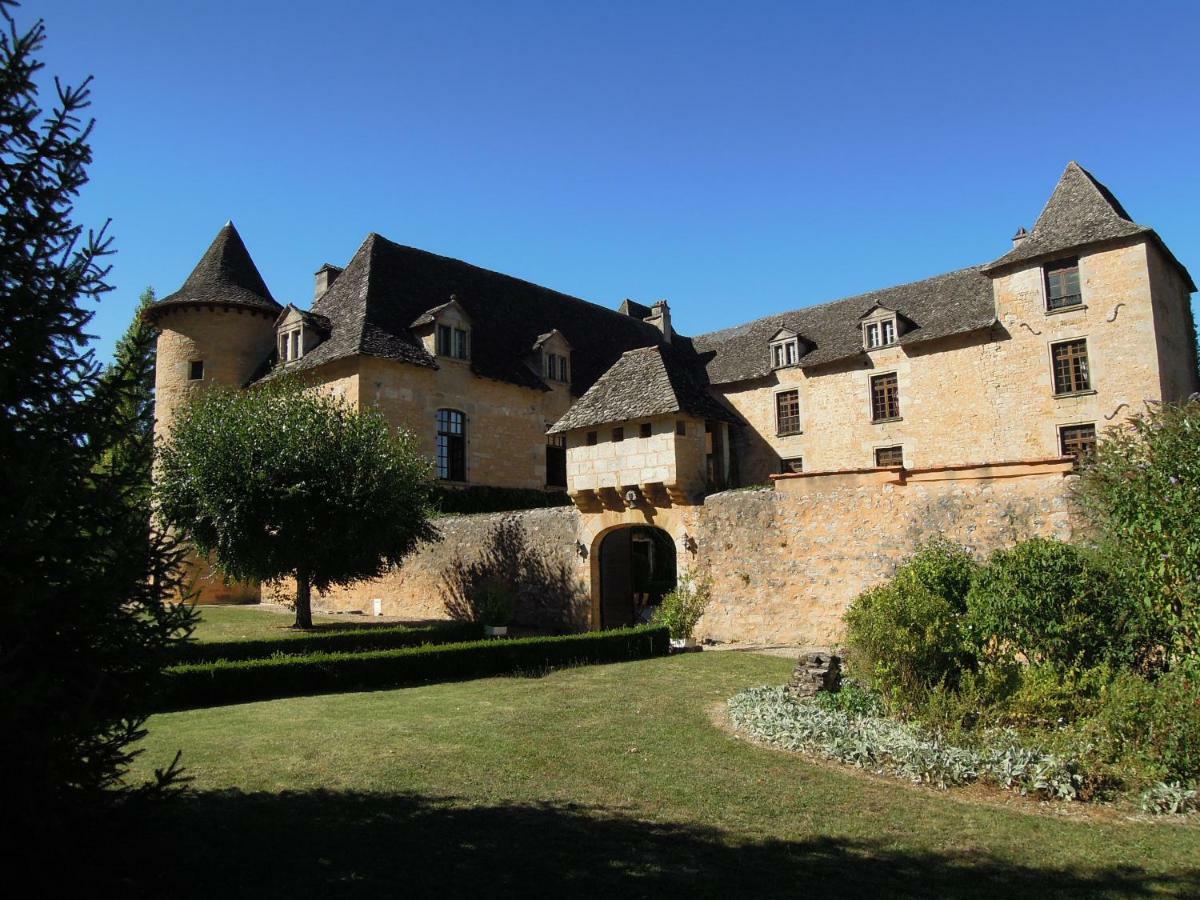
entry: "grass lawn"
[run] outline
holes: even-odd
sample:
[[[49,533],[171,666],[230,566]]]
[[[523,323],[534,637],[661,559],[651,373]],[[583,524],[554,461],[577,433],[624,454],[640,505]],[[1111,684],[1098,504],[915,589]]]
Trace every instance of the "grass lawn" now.
[[[791,660],[752,654],[711,652],[622,664],[563,670],[541,678],[499,678],[382,692],[320,696],[154,716],[135,775],[146,776],[181,748],[197,793],[138,821],[138,839],[123,834],[140,876],[161,896],[373,897],[403,894],[538,896],[838,897],[1139,896],[1155,893],[1200,895],[1200,827],[1049,811],[1019,800],[980,802],[963,793],[940,793],[873,779],[738,740],[712,723],[713,710],[742,687],[787,680]]]
[[[200,619],[193,635],[198,642],[215,642],[272,639],[285,639],[311,634],[317,631],[338,631],[377,627],[394,627],[400,623],[393,620],[381,621],[363,617],[313,615],[314,631],[301,631],[289,628],[295,621],[292,611],[254,606],[199,606]]]

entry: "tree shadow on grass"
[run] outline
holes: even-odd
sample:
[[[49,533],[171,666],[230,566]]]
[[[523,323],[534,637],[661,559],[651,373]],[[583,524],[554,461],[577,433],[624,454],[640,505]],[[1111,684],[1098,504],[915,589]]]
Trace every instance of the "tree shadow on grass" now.
[[[126,812],[123,823],[108,830],[119,846],[88,841],[91,896],[106,894],[102,880],[125,893],[174,897],[378,897],[391,895],[629,897],[951,897],[1138,897],[1164,892],[1200,896],[1200,868],[1161,876],[1126,867],[1067,869],[1020,865],[976,851],[968,855],[903,850],[870,841],[829,837],[749,841],[700,825],[644,822],[612,811],[569,804],[469,806],[448,798],[317,791],[304,793],[204,792]]]

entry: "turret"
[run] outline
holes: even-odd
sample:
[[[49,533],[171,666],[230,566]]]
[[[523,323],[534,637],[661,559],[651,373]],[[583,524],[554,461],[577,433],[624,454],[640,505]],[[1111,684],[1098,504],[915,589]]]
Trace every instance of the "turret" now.
[[[227,222],[179,290],[150,306],[143,315],[158,329],[155,389],[155,440],[167,439],[175,411],[193,393],[213,384],[242,388],[269,360],[275,345],[275,321],[283,308],[274,300],[232,222]],[[257,602],[260,593],[258,584],[226,582],[206,561],[193,555],[188,561],[189,576],[198,602]]]
[[[158,329],[156,368],[156,438],[166,438],[174,411],[191,393],[208,385],[244,386],[271,355],[275,341],[274,323],[282,308],[271,295],[234,225],[227,221],[179,290],[152,305],[144,314]]]

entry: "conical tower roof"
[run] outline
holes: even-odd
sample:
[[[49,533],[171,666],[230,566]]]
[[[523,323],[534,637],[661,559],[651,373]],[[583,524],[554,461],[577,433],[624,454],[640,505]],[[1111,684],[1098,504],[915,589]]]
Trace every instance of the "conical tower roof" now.
[[[165,307],[218,304],[259,310],[272,314],[278,314],[282,307],[271,295],[263,279],[232,222],[227,222],[220,230],[207,250],[179,290],[152,305],[147,312],[151,317]]]

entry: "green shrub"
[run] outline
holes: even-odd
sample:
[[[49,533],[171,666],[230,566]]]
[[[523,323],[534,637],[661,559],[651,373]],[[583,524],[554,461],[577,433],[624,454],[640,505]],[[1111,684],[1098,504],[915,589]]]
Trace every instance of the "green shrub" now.
[[[897,572],[891,583],[864,592],[852,603],[846,614],[846,640],[851,652],[847,663],[854,674],[872,684],[895,709],[914,710],[935,685],[956,685],[963,672],[972,669],[975,661],[964,640],[962,616],[967,590],[976,565],[964,549],[940,540],[919,549]]]
[[[968,593],[980,567],[965,547],[939,537],[931,540],[919,548],[896,573],[895,579],[902,584],[915,584],[946,600],[956,611],[965,612]]]
[[[444,645],[434,645],[361,653],[317,654],[183,665],[166,670],[166,689],[160,701],[160,709],[182,709],[324,693],[389,688],[440,681],[491,676],[577,664],[617,662],[663,655],[668,651],[668,632],[664,627],[640,627],[576,635],[483,641]]]
[[[175,664],[210,662],[221,660],[233,661],[266,658],[276,655],[301,656],[320,652],[331,653],[364,652],[432,644],[442,644],[479,639],[483,635],[480,626],[474,623],[447,622],[421,626],[371,627],[314,633],[298,637],[202,643],[192,643],[179,647],[170,657]]]
[[[1090,668],[1105,662],[1130,662],[1141,650],[1141,631],[1136,611],[1130,604],[1115,573],[1094,555],[1057,540],[1034,538],[994,553],[986,567],[977,574],[967,599],[969,631],[977,651],[992,661],[1020,659],[1063,667]]]
[[[1120,428],[1108,429],[1082,471],[1078,492],[1100,544],[1124,563],[1129,590],[1170,653],[1169,662],[1200,654],[1200,547],[1200,402],[1193,400],[1178,404],[1154,404]]]
[[[1010,667],[1015,670],[1015,689],[1007,696],[995,698],[999,719],[1003,724],[1036,728],[1057,728],[1091,715],[1114,676],[1114,671],[1107,666],[1085,669],[1066,669],[1045,664]]]
[[[433,489],[433,506],[437,515],[478,514],[564,506],[572,505],[569,497],[564,491],[545,491],[530,489],[507,488],[479,485],[462,488],[451,488],[436,484]]]
[[[1090,747],[1093,755],[1127,777],[1132,775],[1143,783],[1173,780],[1191,781],[1200,778],[1200,670],[1177,668],[1152,680],[1127,671],[1117,675],[1101,694],[1095,715],[1080,726],[1081,744]]]
[[[711,581],[707,578],[695,579],[688,573],[680,574],[676,587],[664,596],[659,608],[655,613],[653,619],[654,624],[666,627],[670,633],[671,638],[679,640],[692,637],[695,627],[711,600]]]

